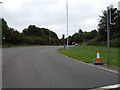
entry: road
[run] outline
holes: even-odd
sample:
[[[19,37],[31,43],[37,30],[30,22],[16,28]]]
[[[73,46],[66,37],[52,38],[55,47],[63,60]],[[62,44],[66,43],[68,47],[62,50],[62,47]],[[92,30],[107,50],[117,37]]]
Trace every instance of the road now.
[[[95,88],[104,86],[109,85],[113,85],[118,83],[118,75],[108,72],[104,71],[86,64],[84,64],[80,62],[78,62],[70,58],[64,56],[60,54],[55,50],[61,47],[59,46],[37,46],[35,47],[21,47],[9,48],[5,48],[1,51],[3,51],[2,56],[2,76],[3,74],[2,79],[3,79],[2,84],[3,88]]]

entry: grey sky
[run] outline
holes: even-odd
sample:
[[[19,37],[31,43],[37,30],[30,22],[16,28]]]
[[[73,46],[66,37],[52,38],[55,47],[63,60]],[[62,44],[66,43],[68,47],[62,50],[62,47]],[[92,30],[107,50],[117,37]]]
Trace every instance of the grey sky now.
[[[26,29],[29,25],[33,24],[39,27],[44,27],[50,29],[56,33],[57,33],[58,37],[61,37],[63,33],[64,34],[66,35],[67,34],[66,25],[66,0],[3,0],[2,9],[2,16],[7,22],[9,26],[14,28],[21,32],[25,27]],[[118,7],[118,1],[120,1],[120,0],[68,0],[69,14],[69,35],[71,35],[78,31],[79,27],[80,28],[84,31],[90,31],[94,29],[97,29],[98,19],[99,19],[99,15],[102,15],[102,11],[105,10],[106,10],[107,6],[111,5],[111,4],[115,6],[113,7]],[[1,5],[0,7],[1,9]]]

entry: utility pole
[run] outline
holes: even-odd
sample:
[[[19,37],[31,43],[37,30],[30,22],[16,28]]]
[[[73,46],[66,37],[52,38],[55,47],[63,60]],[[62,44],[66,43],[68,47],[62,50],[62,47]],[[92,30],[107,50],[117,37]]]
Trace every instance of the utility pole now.
[[[84,43],[85,41],[85,31],[84,33]]]
[[[1,17],[0,22],[0,37],[1,35],[0,40],[0,48],[2,44],[2,6],[0,9],[1,9],[0,14],[0,19]],[[0,2],[1,6],[3,2]]]
[[[68,0],[66,0],[66,16],[67,28],[66,26],[67,30],[67,50],[68,48]]]
[[[80,43],[80,30],[79,32],[79,45]]]
[[[52,39],[51,35],[52,37],[51,30],[55,28],[53,27],[49,29],[52,29],[50,30],[49,31],[49,42],[51,46],[51,37]]]
[[[118,3],[118,16],[120,16],[120,0]]]
[[[109,12],[110,10],[108,6],[107,8],[107,46],[108,50],[107,55],[108,53],[107,60],[108,58],[107,63],[108,67],[109,65],[109,53],[110,55],[109,50],[109,36],[110,38],[109,33],[109,24],[110,26],[109,19],[109,15],[110,17]]]
[[[1,48],[0,51],[0,89],[2,89],[2,50]],[[0,17],[1,18],[0,23],[0,47],[2,48],[2,17],[1,19],[2,14]],[[1,5],[3,3],[1,2],[0,2]],[[0,13],[1,13],[1,12],[0,11]]]
[[[49,42],[51,46],[51,31],[49,29],[49,36],[50,42]]]
[[[63,38],[64,49],[66,48],[65,39],[65,34],[63,34],[62,40]]]
[[[77,44],[77,33],[75,31],[75,41]]]
[[[75,41],[79,44],[80,42],[80,35],[79,30],[77,31],[76,32],[77,28],[78,30],[77,25],[75,25]],[[78,35],[78,37],[76,36]],[[78,34],[77,33],[78,31]],[[79,42],[77,42],[77,41],[78,41]]]
[[[109,63],[110,59],[109,61],[110,53],[110,49],[109,51],[110,43],[110,24],[113,25],[115,25],[115,21],[116,22],[118,18],[117,19],[118,15],[117,16],[118,12],[117,14],[117,8],[109,7],[107,7],[107,43],[108,53],[107,51],[108,55],[107,59],[108,58],[107,64],[109,67]]]

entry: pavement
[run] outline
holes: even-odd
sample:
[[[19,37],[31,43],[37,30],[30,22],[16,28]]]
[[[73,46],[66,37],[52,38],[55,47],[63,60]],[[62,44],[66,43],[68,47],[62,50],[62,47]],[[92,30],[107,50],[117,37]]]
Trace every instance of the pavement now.
[[[59,48],[62,46],[35,46],[33,47],[23,47],[7,48],[3,48],[2,51],[2,87],[5,88],[90,88],[92,89],[107,86],[111,85],[115,85],[119,83],[118,80],[118,74],[113,73],[102,69],[97,68],[91,65],[72,59],[60,54],[55,50]]]

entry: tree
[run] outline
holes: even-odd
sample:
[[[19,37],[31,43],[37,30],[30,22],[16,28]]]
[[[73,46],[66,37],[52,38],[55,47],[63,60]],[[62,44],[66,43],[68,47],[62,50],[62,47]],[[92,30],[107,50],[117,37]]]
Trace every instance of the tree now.
[[[102,16],[99,16],[100,18],[98,26],[99,26],[98,31],[99,29],[99,35],[100,39],[99,37],[100,41],[103,40],[101,41],[106,41],[107,37],[107,13],[104,9],[103,14]]]
[[[98,32],[96,31],[98,30],[92,30],[91,33],[91,39],[95,38],[96,37],[97,37]]]
[[[100,38],[99,39],[103,41],[106,41],[107,39],[107,10],[106,12],[104,9],[103,14],[104,15],[100,16],[99,25],[98,23],[99,29],[98,27],[99,33]],[[118,32],[120,27],[120,23],[119,18],[120,20],[120,16],[118,13],[118,21],[114,24],[116,25],[110,25],[110,38],[111,40],[115,38],[117,38],[119,33]]]
[[[28,36],[34,38],[35,44],[43,44],[48,45],[49,43],[49,38],[51,38],[52,38],[52,42],[54,42],[51,44],[60,44],[58,42],[59,41],[55,39],[58,39],[58,37],[56,33],[50,30],[49,29],[36,27],[35,25],[29,25],[31,26],[27,26],[29,27],[23,30],[23,35]],[[50,36],[50,31],[51,33],[51,37]],[[36,39],[36,37],[37,37],[37,38]],[[56,43],[56,42],[57,42],[57,43]]]

